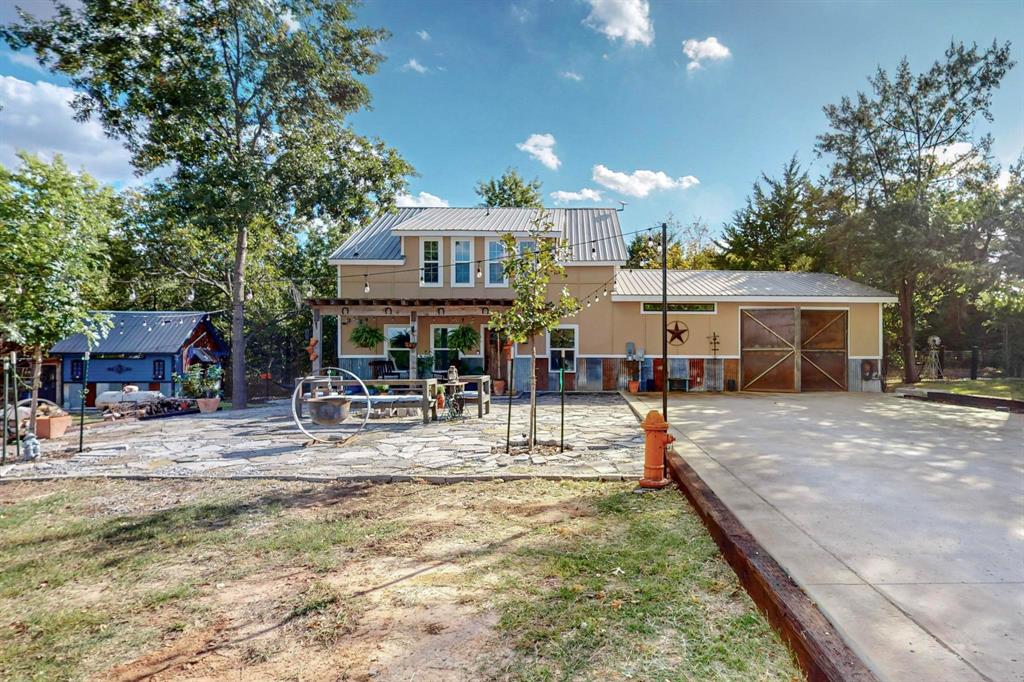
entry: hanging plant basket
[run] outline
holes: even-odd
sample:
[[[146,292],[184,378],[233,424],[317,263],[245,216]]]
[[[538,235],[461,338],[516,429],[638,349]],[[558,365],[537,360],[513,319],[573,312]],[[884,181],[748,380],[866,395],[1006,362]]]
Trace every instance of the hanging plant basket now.
[[[360,322],[353,330],[350,335],[350,340],[356,347],[367,349],[373,349],[384,341],[385,337],[384,333],[379,328],[371,326],[364,322]]]

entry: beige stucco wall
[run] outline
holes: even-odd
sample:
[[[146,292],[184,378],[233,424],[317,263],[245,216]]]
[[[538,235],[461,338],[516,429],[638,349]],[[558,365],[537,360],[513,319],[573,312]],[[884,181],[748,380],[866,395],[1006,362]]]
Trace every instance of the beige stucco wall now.
[[[741,308],[776,307],[833,308],[849,310],[849,356],[854,357],[880,357],[879,338],[879,303],[848,303],[835,304],[800,303],[780,301],[771,303],[753,302],[719,302],[716,314],[669,313],[668,320],[684,322],[690,331],[686,344],[669,347],[669,355],[683,357],[706,357],[712,354],[708,338],[714,331],[719,334],[719,356],[739,357],[739,312]],[[598,304],[582,310],[576,318],[564,320],[566,324],[579,325],[579,351],[581,355],[616,356],[626,354],[626,342],[633,342],[637,352],[643,350],[648,355],[661,355],[661,314],[642,314],[640,302],[613,302],[603,298]],[[544,353],[546,349],[544,338],[537,338],[537,353]],[[519,354],[529,354],[529,344],[521,344]]]

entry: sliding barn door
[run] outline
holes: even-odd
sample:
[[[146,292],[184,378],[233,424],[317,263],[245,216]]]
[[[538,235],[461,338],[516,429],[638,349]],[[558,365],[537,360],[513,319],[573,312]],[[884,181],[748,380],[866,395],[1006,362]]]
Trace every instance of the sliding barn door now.
[[[793,308],[766,308],[762,309],[741,309],[741,389],[747,391],[798,391],[796,380],[799,350],[797,341],[798,325],[797,309]]]

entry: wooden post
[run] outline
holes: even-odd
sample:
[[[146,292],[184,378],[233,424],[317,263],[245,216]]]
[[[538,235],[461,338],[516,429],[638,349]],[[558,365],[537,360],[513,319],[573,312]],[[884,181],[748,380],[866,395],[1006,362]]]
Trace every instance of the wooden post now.
[[[799,305],[794,308],[795,321],[794,338],[794,370],[795,374],[794,381],[795,392],[802,392],[802,369],[801,365],[802,357],[802,353],[801,349],[802,343],[801,314],[801,309]]]
[[[322,323],[321,314],[318,309],[313,309],[312,314],[313,318],[312,327],[312,338],[316,341],[315,348],[315,356],[312,360],[312,373],[315,375],[320,373],[322,366],[323,347],[322,344]]]

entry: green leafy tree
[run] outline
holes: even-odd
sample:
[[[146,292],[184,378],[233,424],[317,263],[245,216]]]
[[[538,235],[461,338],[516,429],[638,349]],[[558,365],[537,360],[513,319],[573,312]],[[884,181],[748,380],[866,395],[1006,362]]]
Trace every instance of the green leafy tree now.
[[[670,213],[666,219],[669,247],[666,261],[668,269],[702,270],[713,269],[717,255],[707,223],[698,218],[684,225]],[[627,261],[625,267],[631,269],[660,269],[662,265],[661,246],[661,229],[654,228],[648,233],[635,234],[627,248]]]
[[[577,314],[581,304],[564,286],[555,301],[548,298],[551,279],[565,275],[565,269],[559,262],[565,246],[551,236],[553,225],[547,213],[543,212],[532,222],[531,238],[536,245],[535,249],[519,250],[516,237],[507,233],[502,236],[502,243],[508,255],[503,263],[503,270],[515,295],[511,305],[506,309],[492,313],[489,325],[502,338],[514,343],[531,343],[530,408],[528,447],[533,449],[536,423],[536,336],[556,327],[562,319]]]
[[[818,136],[817,151],[831,159],[830,178],[832,188],[844,195],[835,229],[828,230],[824,240],[834,242],[843,239],[855,242],[860,253],[859,274],[865,279],[898,292],[901,327],[900,344],[906,382],[915,382],[915,293],[929,285],[930,274],[942,268],[953,245],[934,220],[937,192],[963,182],[978,159],[986,157],[991,147],[991,138],[974,134],[977,119],[992,120],[990,109],[993,94],[1012,65],[1009,43],[1001,46],[994,42],[987,50],[954,42],[945,52],[944,58],[920,74],[913,74],[905,58],[892,76],[880,68],[870,80],[871,89],[824,108],[831,130]]]
[[[140,175],[168,165],[173,169],[166,183],[189,216],[189,226],[214,236],[215,244],[232,243],[230,268],[217,274],[230,295],[232,358],[232,400],[235,407],[246,406],[246,339],[245,316],[251,249],[260,241],[295,232],[298,221],[320,216],[357,224],[368,220],[379,207],[389,208],[412,168],[381,141],[358,136],[346,123],[347,116],[369,105],[370,94],[362,78],[375,72],[383,57],[373,49],[387,34],[382,30],[351,27],[352,3],[342,0],[146,0],[120,3],[84,0],[79,11],[60,4],[53,18],[35,18],[22,11],[20,23],[4,27],[0,32],[13,49],[32,48],[41,64],[68,77],[79,94],[73,103],[81,120],[96,115],[108,133],[124,142]]]
[[[541,208],[543,204],[541,193],[541,182],[536,178],[527,182],[515,168],[507,168],[501,177],[478,182],[475,191],[482,201],[480,205],[486,207],[526,207]]]
[[[731,222],[724,226],[722,238],[716,243],[721,252],[717,260],[723,268],[743,270],[808,270],[814,267],[811,237],[818,220],[819,191],[810,181],[794,155],[784,166],[780,177],[771,177],[764,173],[755,183],[744,207],[736,212]]]
[[[31,350],[34,357],[30,430],[34,431],[43,352],[63,338],[80,332],[93,342],[106,332],[108,317],[93,310],[105,290],[108,264],[106,246],[108,234],[119,218],[119,202],[112,189],[102,186],[89,176],[71,172],[59,156],[49,163],[27,153],[19,153],[20,165],[15,171],[0,167],[0,272],[0,347],[5,340],[20,344]]]

